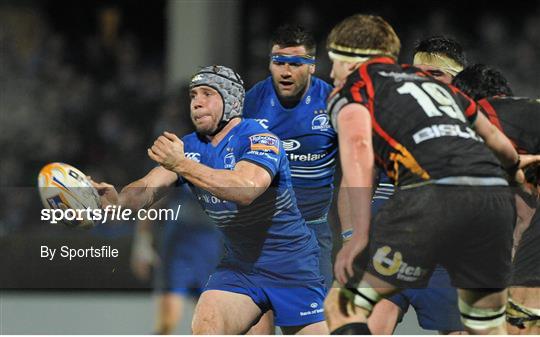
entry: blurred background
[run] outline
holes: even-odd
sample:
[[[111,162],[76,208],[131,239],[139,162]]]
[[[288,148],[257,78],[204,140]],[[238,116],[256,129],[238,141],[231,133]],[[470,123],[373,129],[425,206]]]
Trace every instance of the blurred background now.
[[[129,254],[133,229],[132,224],[101,226],[90,231],[71,230],[40,221],[39,213],[41,206],[36,187],[37,172],[47,163],[57,161],[71,164],[100,181],[106,181],[120,187],[144,175],[154,165],[146,156],[145,150],[164,129],[182,135],[191,131],[186,83],[199,66],[222,63],[237,70],[243,76],[247,89],[268,75],[269,36],[277,26],[286,22],[300,23],[313,32],[318,41],[317,76],[329,81],[330,64],[324,47],[327,34],[334,24],[351,14],[359,12],[381,15],[393,25],[402,42],[401,63],[410,63],[415,42],[426,37],[443,34],[454,38],[463,43],[470,64],[479,62],[496,66],[507,76],[517,96],[540,96],[540,1],[508,3],[485,1],[398,1],[336,1],[317,3],[310,1],[172,0],[126,1],[0,0],[0,146],[2,153],[0,164],[0,297],[0,333],[150,333],[152,320],[151,283],[135,279],[129,269]],[[117,315],[127,308],[136,312],[116,326],[92,324],[85,328],[73,321],[80,331],[59,328],[55,321],[39,315],[43,310],[36,303],[54,303],[59,297],[76,302],[63,302],[65,312],[73,314],[101,311],[102,323],[111,318],[101,308],[98,299],[102,298],[117,304],[126,302],[110,315]],[[39,257],[40,245],[60,246],[66,242],[79,247],[111,245],[121,251],[118,259],[77,262],[45,261]],[[419,333],[413,319],[407,329],[397,331]],[[107,296],[104,290],[113,291],[114,297]]]

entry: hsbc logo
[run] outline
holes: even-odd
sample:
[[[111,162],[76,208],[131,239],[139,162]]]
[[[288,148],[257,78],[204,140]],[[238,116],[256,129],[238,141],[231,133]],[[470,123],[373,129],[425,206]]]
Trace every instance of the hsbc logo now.
[[[188,152],[184,154],[185,157],[196,162],[200,163],[200,153]]]
[[[292,139],[288,139],[282,141],[285,151],[288,152],[296,150],[301,147],[301,143],[299,141]]]

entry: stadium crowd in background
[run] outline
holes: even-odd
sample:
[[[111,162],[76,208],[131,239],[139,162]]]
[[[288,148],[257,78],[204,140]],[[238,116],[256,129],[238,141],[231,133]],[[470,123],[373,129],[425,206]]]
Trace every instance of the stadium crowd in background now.
[[[39,10],[30,10],[26,8],[8,7],[1,10],[2,21],[10,28],[0,30],[0,38],[3,48],[0,58],[0,77],[2,129],[0,141],[4,150],[0,170],[2,177],[2,193],[13,195],[8,198],[2,195],[2,199],[7,201],[0,211],[0,234],[39,226],[39,220],[27,211],[37,202],[26,189],[17,194],[10,193],[9,187],[26,187],[29,191],[35,184],[35,177],[41,166],[52,160],[66,162],[83,167],[90,175],[98,166],[103,175],[123,182],[144,170],[144,153],[136,150],[144,147],[154,136],[152,128],[148,128],[155,120],[156,128],[170,123],[170,119],[181,116],[187,104],[179,104],[177,96],[164,96],[161,64],[149,63],[142,57],[136,37],[129,34],[108,36],[97,28],[95,35],[83,37],[85,49],[75,54],[67,42],[66,32],[54,31]],[[112,8],[98,12],[105,26],[106,19],[119,14]],[[126,159],[119,166],[103,165],[120,154]],[[143,165],[132,165],[136,160]],[[183,125],[177,122],[177,128]]]

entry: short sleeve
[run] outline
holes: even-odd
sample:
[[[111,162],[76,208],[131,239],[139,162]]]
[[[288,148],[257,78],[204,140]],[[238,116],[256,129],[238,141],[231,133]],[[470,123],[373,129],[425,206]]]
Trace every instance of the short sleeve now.
[[[478,106],[476,102],[466,95],[461,91],[455,87],[451,86],[452,89],[455,94],[458,105],[463,109],[463,112],[470,124],[474,124],[476,120],[478,112]]]
[[[333,126],[336,131],[338,130],[337,119],[339,113],[347,104],[356,103],[363,105],[369,110],[369,98],[366,86],[365,81],[358,76],[357,73],[352,73],[343,87],[338,87],[333,90],[328,99],[327,108]]]
[[[259,134],[246,135],[242,140],[243,147],[241,146],[242,152],[238,161],[244,160],[255,164],[265,169],[270,175],[272,179],[278,173],[283,149],[282,148],[278,137],[270,133],[257,133]]]

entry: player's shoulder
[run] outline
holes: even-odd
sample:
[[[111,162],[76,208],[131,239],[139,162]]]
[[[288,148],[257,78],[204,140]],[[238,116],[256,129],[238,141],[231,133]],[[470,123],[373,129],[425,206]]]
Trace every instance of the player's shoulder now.
[[[257,120],[249,118],[244,118],[242,121],[242,127],[239,131],[239,135],[248,137],[252,135],[260,134],[264,134],[269,135],[275,137],[279,139],[275,134],[271,132],[267,129],[262,126]]]
[[[313,90],[322,96],[328,96],[329,93],[333,90],[333,86],[328,83],[320,78],[316,77],[317,76],[312,76],[312,86]]]
[[[269,77],[265,78],[265,79],[258,82],[249,89],[246,94],[246,100],[259,98],[260,96],[265,94],[268,90],[272,89],[273,84],[272,83],[272,79],[270,75]]]
[[[434,79],[420,69],[408,64],[398,64],[394,62],[375,62],[373,63],[367,63],[365,66],[366,69],[358,72],[361,79],[369,82],[375,79],[379,83],[392,83],[415,82],[419,81],[422,82],[429,81]]]
[[[246,94],[244,102],[244,107],[243,112],[244,116],[248,118],[253,117],[253,118],[259,114],[261,105],[265,100],[266,97],[271,94],[272,90],[273,90],[271,77],[269,77],[255,84]]]
[[[270,151],[276,154],[280,153],[281,142],[278,136],[263,127],[255,119],[243,119],[241,127],[237,134],[239,138],[240,144],[245,144],[243,145],[252,151],[259,151],[266,152]]]
[[[184,143],[185,144],[193,144],[201,142],[200,138],[196,132],[192,132],[183,136],[181,139]]]

